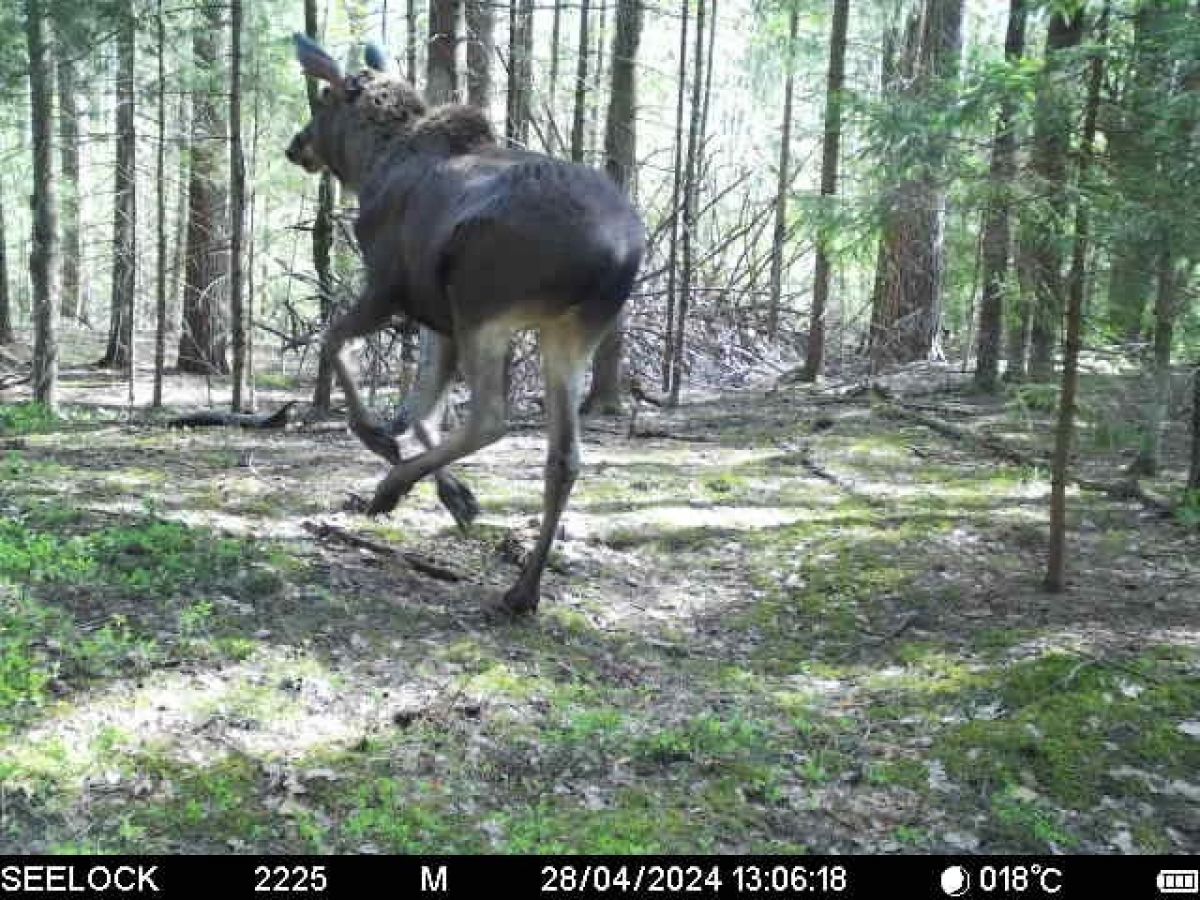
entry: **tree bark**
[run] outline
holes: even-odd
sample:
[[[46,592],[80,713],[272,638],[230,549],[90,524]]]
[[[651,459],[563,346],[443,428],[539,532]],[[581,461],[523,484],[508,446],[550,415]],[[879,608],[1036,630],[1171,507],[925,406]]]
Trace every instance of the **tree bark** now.
[[[157,0],[156,21],[158,108],[156,162],[156,282],[154,380],[151,406],[156,409],[162,407],[165,367],[165,355],[167,304],[167,260],[168,256],[166,214],[166,79],[165,67],[166,37],[163,0]]]
[[[681,244],[681,272],[672,366],[673,371],[668,403],[673,407],[678,405],[685,366],[686,344],[686,326],[694,277],[694,241],[699,189],[698,171],[704,136],[699,132],[703,114],[703,78],[704,74],[705,0],[697,0],[690,121],[684,175]]]
[[[80,318],[80,276],[79,261],[81,253],[80,229],[80,202],[79,198],[80,170],[79,113],[75,80],[75,62],[68,53],[60,53],[57,60],[60,131],[61,144],[60,149],[61,182],[60,205],[62,241],[61,270],[61,314],[63,318],[76,319]]]
[[[5,232],[5,210],[2,185],[0,182],[0,345],[12,343],[14,339],[9,284]]]
[[[320,321],[322,329],[328,326],[333,307],[333,291],[332,258],[335,237],[333,223],[333,211],[335,199],[335,184],[330,172],[322,172],[318,184],[317,206],[312,227],[312,255],[317,284]],[[331,407],[333,369],[322,353],[318,360],[318,369],[312,404],[317,415],[328,413]],[[305,33],[314,40],[319,40],[318,16],[316,0],[304,0]],[[306,79],[307,97],[311,114],[315,115],[319,99],[319,87],[316,80]],[[410,53],[415,47],[410,30]]]
[[[406,59],[407,79],[412,86],[417,87],[417,64],[416,9],[415,0],[406,0],[406,36],[407,40],[405,57]],[[313,24],[315,30],[315,14]],[[306,11],[308,1],[306,0]]]
[[[986,210],[982,237],[983,281],[975,378],[975,387],[986,392],[995,392],[998,382],[1000,349],[1004,318],[1003,301],[1008,275],[1009,250],[1011,239],[1009,218],[1010,194],[1016,160],[1016,140],[1014,125],[1017,109],[1016,98],[1006,93],[1000,101],[989,172],[990,194]],[[1005,48],[1005,60],[1009,67],[1016,68],[1024,52],[1025,16],[1024,0],[1010,0]]]
[[[577,48],[577,63],[570,149],[571,159],[576,162],[582,162],[584,157],[584,148],[588,69],[588,58],[590,50],[589,30],[590,0],[581,0],[579,38]]]
[[[53,413],[57,408],[57,384],[59,352],[57,338],[58,310],[56,267],[58,248],[56,212],[56,182],[52,164],[53,150],[53,101],[52,39],[44,0],[26,0],[26,35],[29,63],[31,129],[33,148],[33,184],[32,199],[33,219],[30,267],[35,338],[32,371],[33,397]]]
[[[663,350],[662,381],[663,390],[669,393],[674,375],[675,313],[677,302],[677,281],[679,213],[682,204],[681,196],[684,144],[684,110],[687,81],[687,43],[690,5],[689,0],[680,0],[680,23],[679,63],[677,85],[670,221],[668,239],[666,331]]]
[[[548,93],[548,105],[552,115],[555,111],[556,94],[559,77],[559,53],[561,42],[561,27],[563,0],[553,0],[551,35],[549,80]]]
[[[612,48],[611,85],[605,132],[605,170],[612,179],[632,196],[636,196],[636,113],[637,109],[636,66],[644,18],[642,0],[617,0]],[[621,408],[622,356],[625,318],[624,313],[598,347],[593,366],[591,387],[584,405],[585,411],[619,415]]]
[[[848,25],[849,0],[835,0],[831,29],[821,173],[822,218],[818,225],[817,248],[814,276],[814,290],[804,368],[802,374],[803,380],[812,382],[820,377],[823,365],[825,325],[831,273],[829,241],[833,225],[827,220],[832,214],[831,205],[837,192],[842,113],[842,96]]]
[[[790,161],[793,99],[794,95],[796,42],[798,31],[799,9],[797,0],[792,0],[788,12],[788,33],[785,68],[786,75],[775,206],[775,224],[771,251],[770,292],[767,331],[771,340],[777,340],[782,291],[786,228],[788,186],[790,182]]]
[[[432,105],[453,102],[458,98],[459,84],[456,62],[456,53],[458,37],[458,26],[463,0],[429,0],[429,30],[428,39],[425,96]]]
[[[1061,592],[1065,587],[1066,524],[1066,488],[1070,480],[1069,461],[1074,435],[1074,421],[1078,383],[1078,361],[1083,321],[1083,307],[1089,224],[1087,204],[1080,199],[1075,207],[1075,232],[1068,281],[1066,327],[1063,358],[1063,369],[1051,473],[1050,533],[1047,570],[1044,585],[1049,592]],[[1089,71],[1084,125],[1079,154],[1077,186],[1086,187],[1092,157],[1103,74],[1103,56],[1101,51],[1093,54]],[[1098,26],[1098,43],[1103,47],[1107,38],[1108,5],[1107,0]]]
[[[1072,112],[1070,74],[1064,65],[1063,54],[1080,43],[1083,32],[1083,14],[1081,8],[1070,20],[1057,11],[1051,16],[1046,41],[1044,78],[1039,86],[1035,103],[1035,120],[1030,161],[1035,192],[1045,198],[1024,204],[1022,234],[1030,264],[1033,287],[1030,339],[1029,376],[1035,380],[1046,381],[1053,376],[1053,351],[1061,323],[1063,304],[1062,262],[1059,247],[1066,215],[1067,157],[1072,129]]]
[[[116,369],[131,369],[133,361],[134,320],[136,313],[137,237],[137,212],[135,76],[136,22],[131,6],[120,9],[117,38],[118,66],[116,85],[116,146],[114,180],[113,233],[113,253],[109,335],[106,350],[98,364]]]
[[[466,0],[466,26],[468,38],[467,53],[467,96],[468,102],[486,112],[490,109],[493,93],[492,62],[495,55],[495,40],[494,35],[495,17],[494,8],[489,0]]]
[[[247,406],[245,397],[247,364],[246,327],[244,307],[244,264],[243,255],[246,197],[245,163],[242,138],[242,110],[241,103],[242,81],[242,53],[243,7],[242,0],[230,0],[231,62],[229,105],[230,134],[231,210],[230,276],[230,306],[233,359],[232,374],[233,379],[231,405],[232,412],[243,412]]]
[[[1187,491],[1192,492],[1200,492],[1200,365],[1197,365],[1193,374],[1192,383],[1191,451]]]
[[[1177,276],[1174,254],[1169,240],[1164,240],[1158,259],[1154,317],[1153,356],[1151,368],[1152,393],[1144,409],[1141,440],[1138,454],[1130,467],[1131,474],[1152,476],[1158,474],[1163,429],[1169,404],[1171,355],[1178,301],[1179,280]]]
[[[871,343],[872,357],[876,363],[914,361],[928,358],[935,352],[941,319],[946,192],[941,171],[949,135],[939,135],[929,150],[927,173],[902,182],[890,190],[881,243],[882,249]],[[926,0],[918,34],[910,33],[909,53],[915,46],[913,76],[900,92],[910,98],[930,98],[939,88],[947,93],[956,78],[961,47],[962,0]]]
[[[229,372],[226,356],[227,324],[224,320],[230,271],[229,244],[227,155],[222,152],[228,136],[228,124],[220,101],[226,92],[220,91],[223,24],[220,17],[225,5],[217,0],[203,0],[193,38],[194,65],[206,75],[206,84],[193,94],[191,155],[183,320],[180,339],[178,370],[185,372],[220,375]]]

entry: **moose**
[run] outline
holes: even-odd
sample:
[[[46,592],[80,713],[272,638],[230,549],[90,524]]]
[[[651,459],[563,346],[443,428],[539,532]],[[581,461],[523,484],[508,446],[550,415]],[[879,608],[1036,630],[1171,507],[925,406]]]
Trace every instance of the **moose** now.
[[[360,199],[354,231],[365,263],[365,286],[356,303],[327,326],[321,347],[346,397],[350,426],[365,446],[392,464],[366,508],[369,516],[391,511],[419,479],[433,474],[442,501],[462,525],[479,511],[473,495],[444,468],[501,438],[506,430],[505,367],[510,340],[518,330],[537,329],[545,391],[548,448],[544,477],[543,514],[537,543],[497,609],[514,616],[536,613],[544,568],[580,465],[580,402],[585,374],[597,345],[615,323],[632,290],[645,248],[645,228],[631,202],[608,176],[587,167],[500,145],[485,115],[474,107],[453,103],[430,108],[413,88],[389,71],[384,52],[368,46],[365,70],[349,75],[315,41],[297,33],[295,54],[306,75],[326,83],[309,123],[290,141],[286,158],[312,173],[327,170]],[[436,334],[433,373],[418,389],[410,431],[424,451],[404,460],[394,437],[366,410],[341,351],[347,341],[379,331],[397,314],[405,313]],[[439,430],[447,389],[460,369],[472,396],[465,424],[442,439]]]

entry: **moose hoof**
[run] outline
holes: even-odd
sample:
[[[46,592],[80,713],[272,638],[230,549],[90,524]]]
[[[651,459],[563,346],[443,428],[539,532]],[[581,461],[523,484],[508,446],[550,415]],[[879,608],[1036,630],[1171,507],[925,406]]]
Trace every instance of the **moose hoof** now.
[[[405,485],[393,487],[385,483],[380,485],[366,509],[365,514],[372,517],[393,511],[401,499],[411,490],[411,485]]]
[[[452,476],[448,475],[437,480],[437,491],[440,502],[453,517],[460,531],[466,532],[474,520],[480,513],[480,506],[472,491],[462,482]]]

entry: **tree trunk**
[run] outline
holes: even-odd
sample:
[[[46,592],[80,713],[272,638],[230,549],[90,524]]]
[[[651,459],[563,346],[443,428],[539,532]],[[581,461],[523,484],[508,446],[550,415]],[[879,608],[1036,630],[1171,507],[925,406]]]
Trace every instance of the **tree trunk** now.
[[[5,235],[5,212],[2,185],[0,181],[0,345],[12,343],[14,339],[8,273],[7,257]]]
[[[686,344],[686,325],[694,276],[693,260],[694,240],[699,188],[698,170],[704,136],[699,132],[703,113],[703,102],[705,0],[697,0],[690,122],[684,176],[681,245],[681,259],[682,263],[672,366],[673,372],[668,402],[673,407],[678,405],[685,366]]]
[[[690,4],[688,0],[680,0],[680,22],[679,65],[678,69],[670,221],[668,239],[666,332],[664,340],[662,386],[664,391],[670,392],[674,373],[675,313],[677,302],[677,277],[679,221],[679,211],[682,205],[681,196],[684,144],[684,109],[687,80],[687,42]]]
[[[246,371],[247,367],[246,335],[243,288],[244,280],[244,265],[243,254],[246,196],[245,162],[243,150],[241,102],[242,80],[242,31],[243,9],[242,0],[230,0],[231,68],[229,101],[230,131],[231,214],[230,272],[230,306],[233,359],[232,374],[233,379],[231,405],[232,412],[246,411]]]
[[[167,259],[168,255],[166,217],[166,81],[165,64],[166,38],[163,0],[157,0],[156,21],[158,104],[156,163],[156,302],[154,376],[152,407],[156,409],[162,407],[165,366],[165,353],[167,302]]]
[[[407,40],[405,57],[407,70],[406,77],[410,84],[415,87],[417,86],[417,63],[416,10],[415,0],[406,0],[406,34]],[[311,0],[306,0],[306,12],[308,4]],[[315,30],[315,13],[313,25]]]
[[[946,194],[942,169],[948,135],[940,135],[936,144],[930,147],[927,174],[904,181],[890,190],[881,243],[883,248],[870,345],[875,363],[915,361],[928,358],[935,353],[941,319]],[[947,94],[956,77],[961,46],[962,0],[926,0],[918,36],[910,32],[909,53],[916,60],[912,78],[900,91],[907,99],[932,97],[940,89]]]
[[[571,159],[576,162],[582,162],[584,157],[584,137],[587,91],[589,45],[589,28],[590,0],[581,0],[579,40],[577,46],[577,64],[570,149]]]
[[[1015,173],[1016,143],[1014,124],[1017,108],[1016,99],[1007,93],[1001,99],[993,144],[989,175],[991,192],[986,210],[982,239],[983,281],[975,378],[976,388],[986,392],[994,392],[997,387],[1001,338],[1004,319],[1003,301],[1008,274],[1009,247],[1011,242],[1009,215],[1011,184]],[[1008,67],[1016,69],[1024,52],[1025,15],[1024,0],[1010,0],[1005,50],[1005,57]]]
[[[605,172],[631,196],[636,196],[636,114],[637,110],[636,65],[644,18],[642,0],[617,0],[612,48],[611,85],[605,132]],[[622,349],[625,319],[624,313],[598,347],[594,361],[591,388],[583,407],[588,411],[614,415],[621,413]]]
[[[467,53],[467,97],[469,103],[486,112],[490,109],[493,92],[492,61],[495,55],[495,41],[494,37],[495,17],[494,8],[489,0],[466,0],[466,26],[468,38]]]
[[[333,310],[333,281],[331,260],[335,241],[333,218],[335,184],[329,172],[322,172],[318,184],[318,196],[312,231],[312,255],[317,284],[320,321],[323,329],[328,325]],[[331,407],[333,371],[322,353],[318,360],[318,369],[312,404],[315,412],[319,415],[328,413]],[[305,33],[314,40],[319,40],[318,19],[316,0],[305,0]],[[319,87],[315,79],[306,79],[307,97],[311,114],[315,115],[319,99]],[[415,47],[410,30],[410,52]]]
[[[608,6],[605,0],[598,0],[598,22],[593,34],[595,61],[594,74],[592,80],[594,87],[590,91],[588,121],[586,128],[586,143],[585,158],[589,163],[598,157],[597,143],[599,132],[599,108],[602,101],[602,91],[599,86],[605,82],[605,55],[604,40],[607,30],[607,20]]]
[[[76,319],[80,318],[80,277],[79,260],[81,255],[79,181],[80,169],[79,114],[75,81],[75,63],[69,53],[59,53],[57,61],[58,91],[59,97],[61,180],[60,205],[62,240],[61,271],[61,314],[63,318]]]
[[[1191,454],[1187,487],[1188,492],[1200,492],[1200,365],[1197,365],[1192,377],[1192,407],[1191,430]]]
[[[777,340],[780,307],[782,303],[782,285],[784,265],[788,186],[790,182],[790,161],[793,99],[794,94],[796,41],[798,31],[799,9],[797,0],[791,0],[788,13],[788,36],[785,67],[786,75],[775,208],[775,224],[771,252],[770,293],[768,313],[768,334],[771,340]]]
[[[559,78],[559,53],[561,42],[561,27],[563,0],[553,0],[550,55],[550,64],[548,94],[548,104],[551,115],[555,114],[555,106],[557,86]]]
[[[1074,237],[1068,283],[1066,327],[1061,388],[1051,472],[1050,537],[1045,588],[1052,592],[1061,592],[1065,586],[1066,492],[1069,475],[1069,461],[1074,435],[1074,421],[1078,383],[1078,361],[1083,321],[1083,302],[1085,290],[1085,274],[1089,228],[1087,204],[1081,200],[1076,203]],[[1077,187],[1086,188],[1093,149],[1103,73],[1103,49],[1093,54],[1089,72],[1084,124],[1079,155]],[[1107,38],[1108,0],[1099,22],[1098,43],[1102,49]]]
[[[229,248],[227,155],[223,152],[228,135],[228,124],[217,98],[222,96],[213,83],[220,83],[223,26],[221,15],[225,5],[217,0],[203,0],[193,38],[194,65],[208,76],[209,85],[193,94],[191,155],[183,320],[180,339],[178,370],[185,372],[209,374],[229,372],[226,356],[227,326],[224,320],[230,269]]]
[[[1171,356],[1175,320],[1178,307],[1177,297],[1179,285],[1173,253],[1168,240],[1163,240],[1159,256],[1155,302],[1152,373],[1152,394],[1145,407],[1142,426],[1142,436],[1138,454],[1130,467],[1131,474],[1152,476],[1158,474],[1162,436],[1169,401]]]
[[[131,7],[121,9],[117,35],[118,67],[116,86],[116,129],[117,135],[114,180],[113,254],[109,333],[106,351],[98,365],[127,370],[132,366],[132,360],[136,303],[137,249],[136,159],[135,73],[136,23]]]
[[[458,98],[459,86],[456,58],[458,31],[462,0],[430,0],[425,96],[432,105],[453,102]]]
[[[1033,287],[1030,340],[1029,373],[1034,380],[1046,381],[1053,376],[1053,349],[1060,328],[1063,305],[1062,261],[1059,247],[1066,215],[1067,157],[1072,129],[1071,76],[1063,65],[1063,53],[1079,44],[1083,31],[1083,14],[1081,9],[1069,20],[1056,11],[1050,19],[1045,50],[1045,73],[1037,93],[1030,164],[1035,193],[1047,199],[1026,203],[1023,210],[1022,236],[1030,262]]]
[[[52,162],[53,150],[53,80],[51,39],[44,0],[26,0],[26,35],[29,63],[31,127],[33,148],[33,179],[32,202],[33,222],[30,268],[35,339],[32,372],[33,398],[53,413],[57,407],[58,348],[57,337],[58,304],[56,279],[57,233],[56,210],[56,185]]]
[[[822,218],[818,225],[813,298],[803,377],[805,381],[814,381],[820,377],[823,365],[825,325],[831,273],[829,241],[832,232],[831,207],[837,192],[840,147],[845,58],[848,26],[849,0],[835,0],[831,29],[821,173]]]

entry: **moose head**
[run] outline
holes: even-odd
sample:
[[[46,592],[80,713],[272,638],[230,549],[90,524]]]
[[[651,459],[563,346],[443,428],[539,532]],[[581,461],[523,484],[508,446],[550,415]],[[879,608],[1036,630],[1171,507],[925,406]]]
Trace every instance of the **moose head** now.
[[[302,34],[295,34],[296,54],[305,74],[326,84],[313,108],[311,121],[295,135],[286,150],[286,159],[312,173],[328,169],[349,187],[355,188],[366,173],[364,166],[383,145],[410,129],[415,121],[425,114],[426,106],[417,92],[389,70],[387,55],[374,44],[367,45],[364,55],[367,68],[355,74],[343,74],[339,65],[319,44]]]

